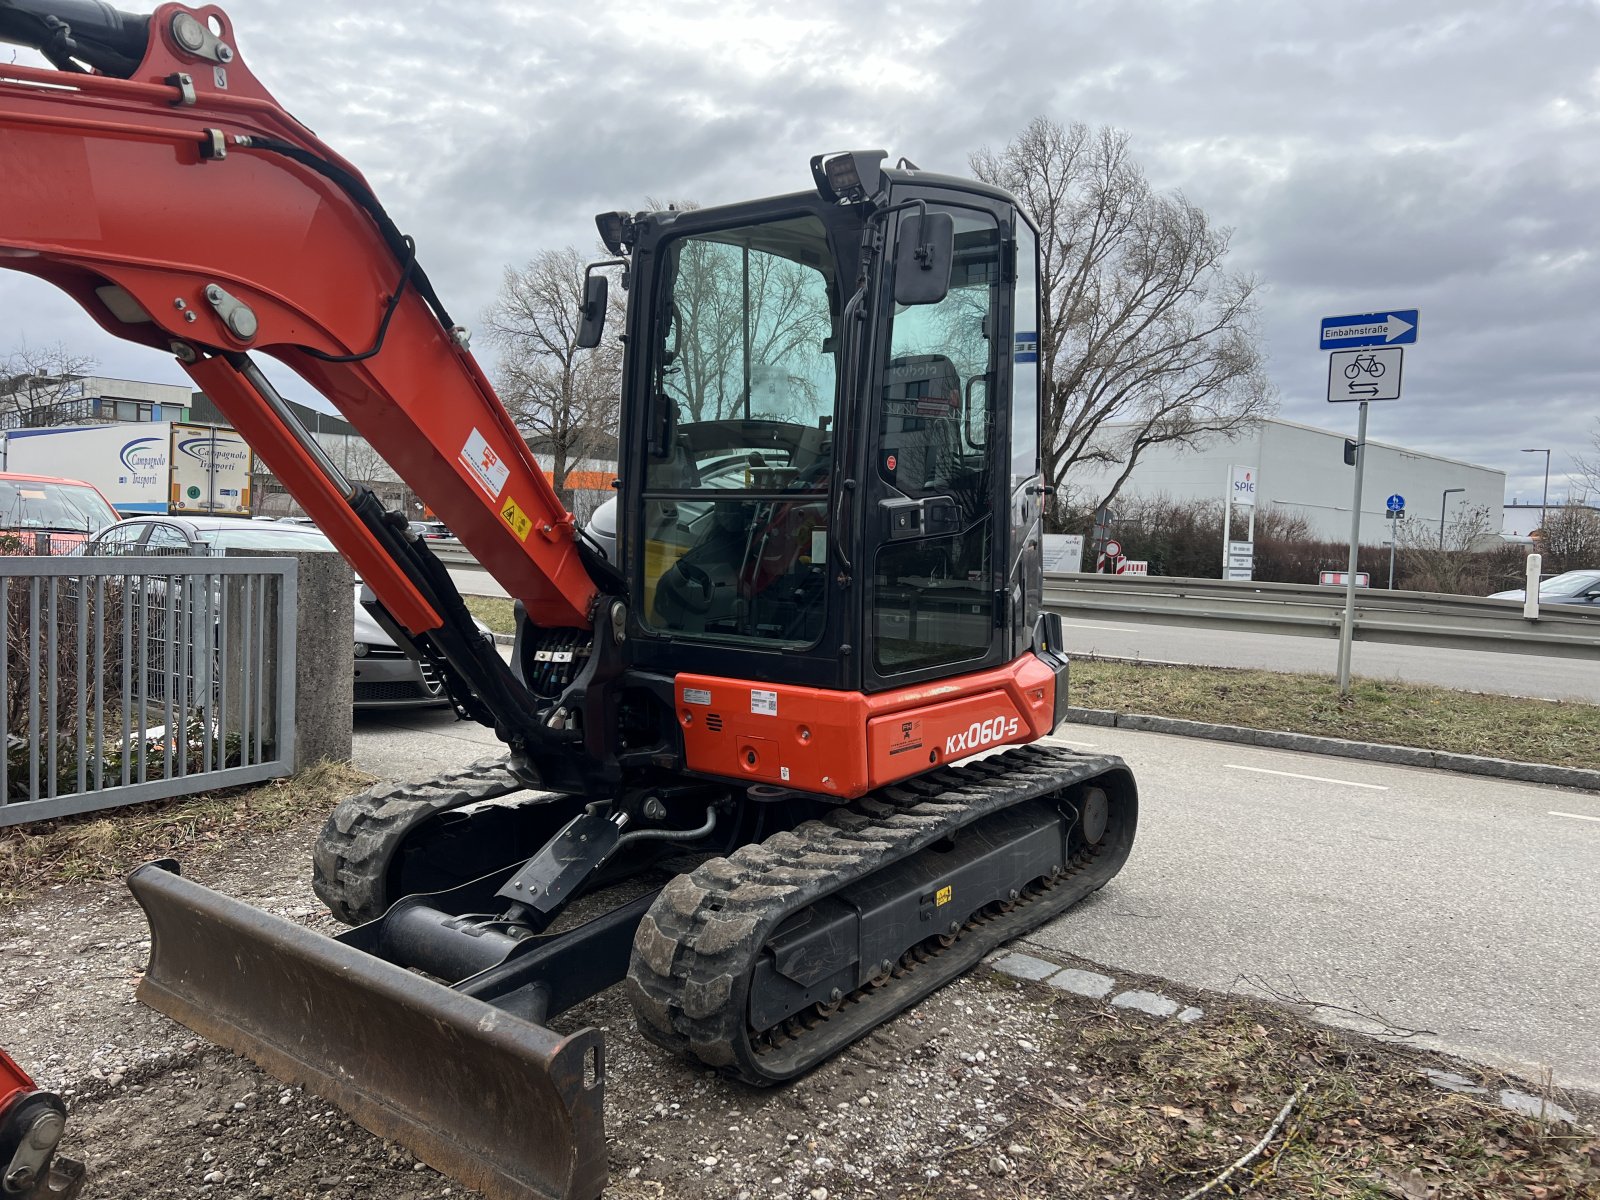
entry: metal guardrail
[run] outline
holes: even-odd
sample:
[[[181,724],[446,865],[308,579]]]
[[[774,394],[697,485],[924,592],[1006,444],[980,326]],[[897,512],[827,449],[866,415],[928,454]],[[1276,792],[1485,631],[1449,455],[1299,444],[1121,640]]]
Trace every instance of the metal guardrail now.
[[[448,567],[481,568],[474,556],[457,539],[431,539],[427,544],[439,560]]]
[[[0,827],[284,776],[293,762],[296,562],[290,558],[242,559],[175,557],[3,557],[0,565]]]
[[[1126,621],[1338,639],[1345,596],[1343,587],[1180,578],[1113,576],[1084,573],[1052,573],[1045,575],[1045,606],[1059,612],[1108,614]],[[1357,590],[1354,638],[1362,641],[1577,658],[1600,658],[1600,613],[1575,606],[1545,605],[1537,618],[1524,617],[1522,602],[1419,592]]]
[[[1104,613],[1132,622],[1211,628],[1234,628],[1252,632],[1339,639],[1345,595],[1344,587],[1172,577],[1118,576],[1089,573],[1045,573],[1044,606],[1063,613]],[[1600,613],[1575,606],[1544,605],[1538,618],[1525,618],[1522,602],[1433,593],[1360,589],[1357,593],[1354,637],[1360,641],[1575,658],[1600,658]],[[429,543],[445,566],[481,570],[470,552],[455,539]]]

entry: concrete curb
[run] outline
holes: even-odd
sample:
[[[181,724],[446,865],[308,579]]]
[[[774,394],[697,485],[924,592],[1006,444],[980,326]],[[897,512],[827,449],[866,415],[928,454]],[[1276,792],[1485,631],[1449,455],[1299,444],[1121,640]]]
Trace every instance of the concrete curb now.
[[[1079,724],[1153,732],[1392,764],[1454,771],[1469,774],[1600,792],[1600,770],[1553,766],[1410,747],[1356,741],[1280,731],[1264,730],[1141,714],[1068,707],[1066,721]]]

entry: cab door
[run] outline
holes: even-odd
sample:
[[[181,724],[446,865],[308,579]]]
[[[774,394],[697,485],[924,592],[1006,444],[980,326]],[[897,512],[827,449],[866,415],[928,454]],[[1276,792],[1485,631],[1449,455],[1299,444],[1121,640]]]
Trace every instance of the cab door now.
[[[977,671],[1009,660],[1012,640],[1008,608],[1011,454],[1007,442],[1011,401],[1012,219],[1008,208],[979,195],[929,190],[923,193],[932,212],[949,212],[956,227],[950,289],[939,303],[911,306],[894,305],[892,277],[880,291],[883,332],[873,351],[876,361],[866,440],[864,512],[868,571],[865,690],[876,691]],[[891,202],[898,205],[910,197],[898,189]],[[889,245],[909,210],[901,209]],[[886,272],[893,271],[893,253],[885,255]]]

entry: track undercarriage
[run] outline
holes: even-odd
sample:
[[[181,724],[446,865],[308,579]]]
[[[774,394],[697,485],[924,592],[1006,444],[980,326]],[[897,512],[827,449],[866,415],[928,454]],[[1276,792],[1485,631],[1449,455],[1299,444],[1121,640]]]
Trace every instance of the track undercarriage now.
[[[332,942],[150,866],[129,881],[151,918],[154,946],[141,996],[220,1042],[328,1095],[370,1127],[492,1196],[594,1196],[604,1184],[603,1047],[597,1030],[555,1034],[545,1023],[604,988],[624,981],[642,1033],[653,1042],[752,1085],[773,1085],[801,1074],[968,969],[992,949],[1059,913],[1115,876],[1133,845],[1137,803],[1133,779],[1119,759],[1038,744],[967,762],[830,807],[746,804],[677,839],[647,840],[617,853],[548,920],[508,921],[502,898],[530,866],[520,861],[478,875],[485,844],[519,860],[554,834],[532,862],[601,816],[566,798],[527,792],[503,763],[491,762],[429,782],[367,793],[343,803],[330,819],[315,853],[317,892],[341,919],[363,921]],[[506,1127],[476,1121],[485,1093],[496,1095]],[[525,1107],[539,1109],[542,1137],[514,1136]],[[407,1066],[421,1058],[433,1064],[424,1101]]]

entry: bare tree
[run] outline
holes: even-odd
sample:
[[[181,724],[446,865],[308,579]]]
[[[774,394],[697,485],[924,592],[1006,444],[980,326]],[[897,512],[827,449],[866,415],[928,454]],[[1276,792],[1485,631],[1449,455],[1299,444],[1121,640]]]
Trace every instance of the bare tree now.
[[[41,428],[81,423],[90,415],[83,401],[81,379],[95,369],[96,361],[91,357],[74,353],[61,343],[37,348],[23,343],[0,359],[0,426],[8,428]]]
[[[1600,515],[1584,505],[1568,503],[1560,506],[1551,506],[1543,523],[1538,543],[1547,569],[1556,573],[1592,568],[1600,563]]]
[[[1498,516],[1482,505],[1461,510],[1440,531],[1422,521],[1398,523],[1396,548],[1398,580],[1407,589],[1446,594],[1484,594],[1500,581],[1500,559],[1521,558],[1514,548],[1508,556],[1499,533]]]
[[[577,340],[584,297],[584,258],[571,246],[539,253],[520,269],[507,267],[498,297],[484,315],[488,338],[501,353],[496,382],[503,400],[536,451],[550,456],[555,489],[569,509],[575,501],[566,476],[582,458],[614,459],[620,412],[621,344],[618,335],[622,325],[619,296],[613,295],[606,336],[595,350],[580,349]]]
[[[1585,488],[1585,499],[1594,498],[1600,499],[1600,418],[1597,418],[1589,436],[1589,452],[1573,454],[1577,473]]]
[[[1256,326],[1258,283],[1251,277],[1227,273],[1223,265],[1232,231],[1212,226],[1205,213],[1178,194],[1155,193],[1129,153],[1129,136],[1120,130],[1060,124],[1039,116],[998,153],[985,148],[969,158],[977,177],[1010,189],[1032,213],[1041,227],[1041,327],[1038,331],[1044,411],[1042,456],[1046,480],[1055,485],[1058,511],[1068,502],[1067,478],[1080,462],[1119,467],[1099,503],[1114,499],[1145,449],[1158,444],[1193,445],[1214,437],[1235,437],[1276,408],[1275,392],[1267,378]],[[1111,440],[1104,426],[1127,425]]]

